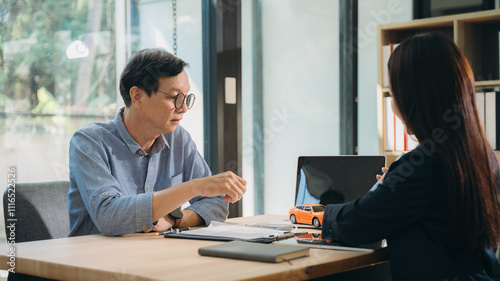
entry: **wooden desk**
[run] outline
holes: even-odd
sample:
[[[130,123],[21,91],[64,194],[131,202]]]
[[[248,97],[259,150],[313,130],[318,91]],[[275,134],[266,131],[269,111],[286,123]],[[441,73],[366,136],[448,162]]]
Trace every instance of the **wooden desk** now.
[[[281,263],[268,263],[199,256],[197,252],[198,248],[223,242],[177,239],[166,239],[161,236],[155,236],[151,233],[137,233],[116,237],[96,235],[18,243],[16,257],[16,272],[62,280],[223,280],[302,280],[319,277],[385,262],[389,259],[386,251],[371,253],[365,253],[317,249],[311,249],[310,256]],[[227,223],[244,224],[250,222],[258,222],[273,221],[287,218],[280,215],[266,215],[260,216],[229,219]],[[0,269],[9,269],[6,245],[4,245],[0,262]]]

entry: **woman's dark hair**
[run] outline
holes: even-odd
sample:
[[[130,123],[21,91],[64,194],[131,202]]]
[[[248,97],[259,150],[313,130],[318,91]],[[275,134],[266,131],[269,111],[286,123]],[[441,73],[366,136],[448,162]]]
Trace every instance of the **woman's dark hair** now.
[[[402,118],[408,129],[414,134],[421,144],[427,143],[443,161],[448,187],[448,209],[450,213],[452,230],[457,233],[459,241],[469,248],[474,249],[486,246],[490,248],[496,247],[500,232],[500,206],[497,192],[495,166],[498,162],[481,126],[476,106],[473,72],[465,56],[452,40],[441,34],[432,32],[419,34],[405,40],[393,52],[388,63],[391,91]]]
[[[152,92],[156,92],[158,89],[158,79],[162,77],[178,76],[188,64],[174,55],[163,49],[157,48],[155,49],[144,49],[133,54],[122,73],[120,80],[120,92],[125,104],[128,107],[131,103],[130,90],[134,85],[144,90],[149,97]]]

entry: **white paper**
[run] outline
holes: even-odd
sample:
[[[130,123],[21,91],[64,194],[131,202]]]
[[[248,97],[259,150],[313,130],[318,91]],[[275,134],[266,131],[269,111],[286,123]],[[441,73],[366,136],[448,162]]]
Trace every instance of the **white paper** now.
[[[278,230],[263,228],[247,227],[243,226],[235,225],[219,222],[212,222],[208,227],[182,232],[181,234],[193,235],[197,235],[219,237],[243,239],[247,240],[248,239],[267,238],[273,236],[283,235],[286,232]]]

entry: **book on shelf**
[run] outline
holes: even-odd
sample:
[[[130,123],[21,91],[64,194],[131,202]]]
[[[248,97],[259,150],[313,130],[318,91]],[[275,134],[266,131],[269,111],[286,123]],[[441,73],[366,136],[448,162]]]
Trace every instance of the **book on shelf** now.
[[[476,92],[476,105],[481,125],[492,148],[496,150],[500,149],[500,92],[489,91],[485,92]],[[414,136],[408,134],[401,120],[393,113],[391,105],[391,97],[386,97],[384,101],[385,121],[385,151],[406,151],[414,149],[418,144],[418,143]]]
[[[219,257],[235,259],[239,259],[274,263],[281,262],[302,257],[309,256],[309,247],[268,244],[240,241],[233,241],[199,248],[198,251],[199,255],[206,256]]]
[[[390,43],[392,44],[384,45],[382,48],[383,71],[383,87],[385,88],[389,88],[389,84],[388,65],[389,57],[397,46],[399,46],[399,43]]]
[[[485,24],[480,27],[480,40],[476,40],[475,44],[479,44],[476,56],[476,65],[473,64],[474,73],[477,81],[497,80],[500,79],[499,74],[500,74],[499,49],[499,36],[500,24],[496,23],[497,24]]]
[[[496,136],[497,132],[496,123],[496,92],[485,92],[485,129],[487,139],[490,144],[493,148],[493,149],[497,149],[497,143]]]
[[[499,92],[490,91],[486,92],[477,92],[476,95],[477,109],[480,121],[482,126],[484,130],[488,141],[493,148],[494,149],[500,149],[500,97],[496,96]]]
[[[392,110],[391,103],[392,98],[390,97],[386,97],[384,102],[385,118],[385,150],[388,151],[393,151],[395,148],[394,143],[395,145],[395,119],[396,117]]]
[[[409,135],[406,131],[406,129],[402,121],[393,113],[391,103],[392,101],[392,97],[385,97],[384,103],[385,119],[385,151],[408,151],[414,149],[418,144],[414,136]]]
[[[393,150],[400,151],[406,151],[407,149],[406,144],[407,146],[406,140],[406,136],[405,127],[402,121],[396,116],[395,117],[395,133],[394,131],[395,139],[395,149]]]
[[[485,126],[485,93],[483,92],[477,92],[476,95],[476,102],[477,110],[479,117],[480,123],[484,130]]]

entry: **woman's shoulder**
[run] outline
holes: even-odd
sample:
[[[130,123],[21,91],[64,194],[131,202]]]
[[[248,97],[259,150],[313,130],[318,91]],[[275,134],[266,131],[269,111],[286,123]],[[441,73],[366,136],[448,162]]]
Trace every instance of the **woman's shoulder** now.
[[[423,145],[419,145],[414,149],[405,153],[399,157],[393,164],[394,168],[410,170],[431,170],[437,167],[442,167],[442,161],[441,156],[439,156],[435,149],[430,148]]]
[[[425,187],[429,187],[442,180],[445,172],[443,163],[435,151],[431,151],[426,148],[419,145],[417,148],[402,155],[394,162],[390,166],[383,184],[395,187],[418,186]]]

